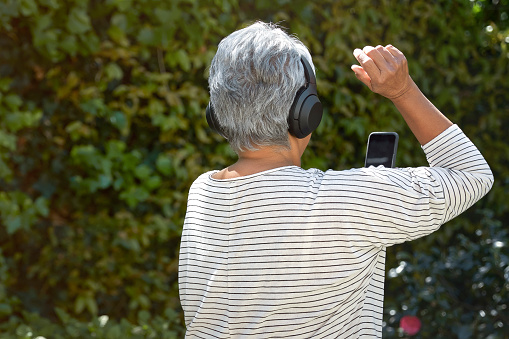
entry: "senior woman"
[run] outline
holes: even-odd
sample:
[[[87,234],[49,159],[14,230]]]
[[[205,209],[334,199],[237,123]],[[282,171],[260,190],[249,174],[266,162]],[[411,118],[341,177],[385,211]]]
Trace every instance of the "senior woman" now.
[[[354,54],[360,65],[351,66],[357,77],[373,91],[391,99],[424,149],[430,167],[392,169],[381,166],[340,171],[301,168],[301,157],[310,139],[310,133],[295,133],[290,126],[300,94],[312,86],[314,77],[311,56],[303,44],[274,25],[258,22],[230,35],[221,41],[211,66],[209,79],[212,113],[215,127],[228,141],[238,155],[238,161],[225,169],[208,172],[197,178],[190,189],[179,258],[179,290],[187,328],[186,338],[338,338],[381,337],[386,247],[425,236],[465,210],[488,192],[493,182],[493,176],[483,157],[467,137],[425,98],[410,77],[404,55],[392,45],[355,49]]]

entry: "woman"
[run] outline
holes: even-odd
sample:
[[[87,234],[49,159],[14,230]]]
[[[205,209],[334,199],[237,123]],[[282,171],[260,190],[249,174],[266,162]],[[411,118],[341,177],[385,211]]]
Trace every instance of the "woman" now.
[[[300,93],[311,85],[313,76],[307,73],[304,59],[312,66],[311,56],[304,45],[275,26],[258,22],[225,38],[220,44],[211,66],[209,84],[214,117],[218,128],[238,155],[238,161],[225,169],[206,173],[197,178],[190,189],[179,260],[179,289],[187,327],[186,338],[338,338],[382,337],[383,291],[386,247],[427,235],[469,207],[488,192],[493,182],[493,176],[483,157],[462,131],[429,102],[409,76],[406,59],[400,51],[391,45],[355,49],[354,54],[360,65],[351,66],[357,77],[373,91],[391,99],[426,152],[430,166],[418,168],[360,168],[345,171],[302,169],[300,159],[311,137],[292,134],[288,122]]]

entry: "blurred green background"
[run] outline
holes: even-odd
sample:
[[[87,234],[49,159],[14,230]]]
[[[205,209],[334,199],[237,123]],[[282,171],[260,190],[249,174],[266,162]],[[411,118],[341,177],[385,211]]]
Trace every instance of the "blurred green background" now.
[[[412,77],[429,99],[464,130],[484,154],[495,175],[495,185],[486,198],[430,236],[388,249],[383,338],[400,338],[399,319],[405,315],[417,315],[424,325],[415,338],[509,338],[509,242],[508,227],[509,147],[507,140],[509,121],[509,0],[374,1],[230,0],[0,0],[0,338],[183,338],[184,330],[177,286],[178,250],[188,188],[199,173],[228,166],[236,158],[224,140],[209,131],[203,113],[208,102],[207,69],[221,38],[257,20],[279,22],[309,47],[317,69],[319,95],[325,107],[324,118],[304,156],[303,168],[344,169],[362,166],[368,133],[375,131],[395,131],[401,134],[397,166],[417,166],[427,164],[419,145],[389,101],[370,92],[350,71],[353,48],[391,43],[406,54]]]

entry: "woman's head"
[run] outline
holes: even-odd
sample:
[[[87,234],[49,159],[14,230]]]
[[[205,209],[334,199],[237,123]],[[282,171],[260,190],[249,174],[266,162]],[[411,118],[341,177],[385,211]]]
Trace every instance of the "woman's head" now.
[[[254,150],[263,146],[280,146],[289,148],[288,133],[288,114],[298,89],[306,84],[301,57],[305,57],[312,64],[311,57],[306,47],[296,38],[287,34],[275,25],[258,22],[243,29],[237,31],[222,40],[211,64],[209,82],[211,101],[222,132],[227,138],[234,151]]]

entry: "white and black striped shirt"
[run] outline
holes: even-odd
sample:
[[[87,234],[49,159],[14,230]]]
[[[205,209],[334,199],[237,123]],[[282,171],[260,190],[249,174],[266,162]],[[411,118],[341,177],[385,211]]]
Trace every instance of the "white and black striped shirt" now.
[[[190,188],[179,259],[179,290],[187,328],[186,338],[340,338],[381,337],[386,247],[427,235],[468,208],[488,192],[493,182],[493,176],[482,155],[455,124],[424,146],[430,167],[408,168],[362,168],[340,171],[305,170],[296,166],[284,167],[234,179],[218,180],[211,178],[212,171],[201,175]]]

